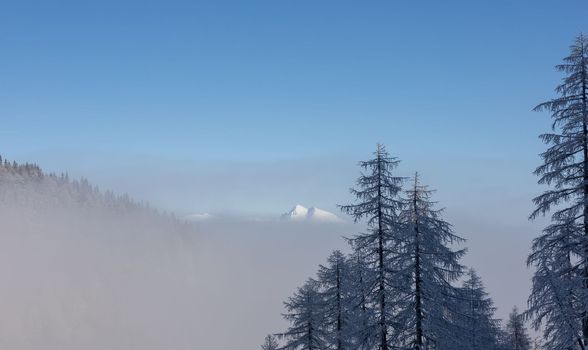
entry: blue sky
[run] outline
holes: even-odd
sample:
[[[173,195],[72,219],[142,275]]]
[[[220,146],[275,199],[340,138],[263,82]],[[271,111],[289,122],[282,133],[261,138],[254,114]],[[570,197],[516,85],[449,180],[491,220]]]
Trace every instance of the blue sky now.
[[[586,29],[587,2],[580,1],[500,1],[273,1],[185,1],[5,2],[0,13],[0,116],[0,150],[10,159],[39,162],[46,169],[87,176],[93,182],[146,199],[163,208],[179,212],[228,211],[279,211],[298,202],[335,209],[335,204],[346,200],[347,190],[357,175],[355,162],[368,156],[379,141],[404,161],[402,171],[407,175],[416,169],[423,171],[426,180],[439,190],[445,205],[460,205],[465,184],[477,183],[501,201],[500,191],[525,200],[538,190],[530,173],[542,148],[535,136],[549,127],[547,116],[529,111],[534,105],[551,96],[559,76],[552,68],[564,55],[575,35]]]
[[[447,208],[445,216],[469,242],[465,263],[478,269],[505,318],[514,303],[524,308],[531,272],[524,263],[531,242],[543,224],[526,220],[532,209],[531,198],[541,192],[532,173],[544,148],[536,136],[549,129],[548,115],[531,112],[532,107],[550,97],[561,76],[552,67],[560,62],[576,34],[587,29],[588,2],[584,0],[540,1],[329,1],[325,0],[219,1],[25,1],[3,1],[0,8],[0,153],[12,160],[37,162],[45,169],[89,178],[91,182],[183,215],[191,213],[278,215],[298,203],[334,211],[351,200],[348,190],[359,173],[355,162],[369,156],[378,141],[386,144],[390,152],[403,160],[398,173],[407,176],[419,169],[425,182],[439,190],[434,198]]]

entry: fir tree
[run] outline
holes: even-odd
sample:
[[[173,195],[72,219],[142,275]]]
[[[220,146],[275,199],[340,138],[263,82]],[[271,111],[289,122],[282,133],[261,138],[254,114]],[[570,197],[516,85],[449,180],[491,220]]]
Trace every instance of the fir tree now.
[[[581,320],[581,305],[577,292],[582,290],[582,283],[578,269],[573,266],[570,260],[570,254],[562,245],[567,246],[564,235],[559,243],[553,242],[547,245],[540,240],[536,240],[535,244],[545,245],[542,249],[538,250],[529,257],[529,262],[536,265],[536,271],[534,275],[532,292],[528,302],[529,308],[525,314],[533,320],[532,325],[537,330],[543,329],[545,342],[544,347],[549,350],[564,349],[574,349],[577,345],[581,349],[585,349],[582,340]],[[555,249],[549,249],[550,245]]]
[[[469,349],[492,350],[499,348],[500,328],[499,320],[494,319],[495,308],[492,300],[486,292],[481,279],[472,268],[467,272],[467,279],[463,282],[463,286],[460,290],[460,300],[459,317],[457,322],[460,329],[459,338],[459,345],[458,349],[469,350]]]
[[[525,327],[523,318],[521,314],[520,315],[516,306],[515,306],[509,316],[509,320],[506,326],[506,345],[509,350],[531,350],[532,346],[532,342],[529,336]]]
[[[324,314],[324,323],[329,336],[328,337],[329,348],[337,350],[349,349],[351,341],[350,326],[348,318],[350,309],[350,296],[351,294],[348,263],[344,255],[339,251],[335,251],[329,256],[327,266],[319,266],[318,280],[322,288],[321,292],[323,305],[321,310]]]
[[[261,349],[264,350],[278,350],[279,346],[279,344],[275,336],[271,335],[267,335],[265,339],[263,344],[261,345]]]
[[[289,350],[322,350],[327,348],[327,335],[324,330],[324,322],[321,297],[318,282],[310,278],[285,304],[287,312],[283,317],[292,324],[287,331],[279,335],[287,343],[280,349]]]
[[[373,281],[377,280],[373,276],[374,271],[368,265],[364,258],[365,254],[359,249],[354,249],[353,255],[348,258],[348,262],[350,273],[349,280],[350,278],[351,290],[349,303],[348,318],[350,327],[351,341],[351,349],[364,350],[373,349],[377,342],[377,338],[374,333],[370,325],[376,325],[374,309],[368,302],[369,281]]]
[[[579,297],[565,297],[563,303],[573,305],[579,311],[564,316],[573,324],[571,328],[566,321],[556,325],[551,318],[568,308],[556,310],[557,303],[542,305],[550,300],[539,295],[531,295],[531,302],[533,310],[542,310],[541,314],[533,311],[533,316],[539,319],[543,318],[554,327],[562,327],[549,333],[554,337],[580,327],[584,344],[588,344],[588,307],[586,301],[588,293],[588,39],[583,35],[579,35],[570,49],[570,54],[557,69],[565,74],[563,81],[556,89],[559,97],[538,105],[534,110],[541,111],[549,111],[553,119],[552,132],[539,136],[550,147],[542,154],[543,164],[536,169],[535,174],[540,176],[539,183],[550,185],[550,189],[533,200],[537,207],[531,216],[532,218],[552,212],[552,222],[535,242],[529,262],[538,268],[532,293],[541,293],[552,288],[543,284],[552,279],[566,283],[575,288],[571,293]],[[571,274],[568,269],[553,265],[557,258],[553,256],[569,255],[574,270]],[[550,271],[550,278],[543,278],[546,268]],[[556,343],[561,341],[551,337],[547,342]],[[554,290],[549,293],[554,297],[558,293]],[[582,281],[578,286],[577,280]],[[566,243],[560,244],[564,239]]]
[[[356,197],[357,203],[340,207],[343,211],[353,216],[356,222],[362,219],[367,219],[369,231],[355,237],[351,240],[353,245],[366,253],[365,259],[374,273],[369,275],[375,279],[366,283],[370,288],[367,292],[367,302],[375,306],[376,320],[377,324],[370,324],[365,332],[370,332],[377,339],[379,350],[386,350],[390,348],[391,332],[400,325],[394,322],[394,309],[391,302],[396,297],[392,290],[395,283],[388,263],[398,241],[397,237],[401,228],[398,216],[403,203],[399,196],[401,192],[402,177],[393,176],[393,171],[397,166],[399,162],[396,158],[390,157],[383,145],[379,144],[372,160],[360,162],[360,166],[365,170],[357,181],[357,189],[352,189],[351,193]]]
[[[403,267],[400,280],[404,281],[403,291],[405,304],[401,305],[402,311],[399,315],[399,319],[406,326],[404,334],[404,343],[418,349],[442,348],[455,340],[455,330],[452,321],[455,317],[451,314],[458,311],[458,299],[457,291],[452,285],[463,273],[463,267],[458,260],[465,254],[465,250],[453,251],[450,246],[465,241],[453,233],[452,226],[441,218],[442,211],[434,208],[435,203],[430,200],[432,191],[421,185],[417,174],[415,174],[412,189],[407,191],[407,204],[401,216],[405,225],[402,253],[398,257],[398,265]]]

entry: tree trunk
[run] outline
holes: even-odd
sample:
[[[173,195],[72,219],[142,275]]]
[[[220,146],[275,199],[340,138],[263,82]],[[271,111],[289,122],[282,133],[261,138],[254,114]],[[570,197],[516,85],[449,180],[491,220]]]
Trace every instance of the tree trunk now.
[[[312,333],[312,325],[309,321],[308,326],[308,350],[313,350]]]
[[[472,344],[472,349],[476,349],[476,318],[474,300],[474,289],[473,284],[470,288],[470,297],[471,305],[470,303],[471,308],[472,326],[471,330]]]
[[[309,316],[309,321],[307,325],[308,329],[307,328],[308,334],[308,350],[313,350],[313,332],[312,315],[312,311],[311,311],[308,316]],[[310,295],[307,295],[307,303],[310,305],[311,300]]]
[[[582,42],[581,52],[582,56],[582,102],[583,124],[583,204],[584,244],[584,249],[583,264],[584,262],[583,276],[584,280],[583,285],[585,290],[588,290],[588,125],[588,119],[587,106],[588,102],[587,95],[587,77],[585,69],[586,63],[583,61],[585,56],[585,49],[584,42]],[[585,304],[582,314],[582,333],[584,340],[584,345],[588,345],[588,322],[587,307]]]
[[[378,249],[379,261],[379,282],[380,304],[380,325],[381,339],[380,350],[388,350],[386,319],[385,281],[384,262],[384,235],[382,219],[383,219],[382,196],[382,183],[381,179],[382,175],[380,150],[378,150],[377,160],[378,162],[378,229],[379,245]]]
[[[519,340],[518,342],[519,331],[518,326],[519,328],[518,321],[515,325],[514,332],[515,330],[514,338],[515,342],[514,346],[514,350],[519,350]]]
[[[340,268],[340,264],[341,263],[337,262],[336,272],[337,304],[337,350],[342,350],[342,323],[342,319],[341,296],[341,285]]]
[[[358,250],[357,260],[359,271],[359,285],[361,296],[360,302],[361,308],[362,329],[364,330],[368,328],[368,326],[366,318],[367,312],[365,292],[363,276],[363,272],[360,254]],[[365,344],[367,340],[364,336],[361,340],[362,344]]]
[[[414,221],[415,241],[415,302],[416,324],[416,340],[415,344],[417,349],[422,349],[423,343],[423,336],[422,323],[423,319],[422,308],[421,270],[420,251],[419,223],[418,219],[417,202],[417,195],[418,175],[415,173],[415,178],[413,198]]]

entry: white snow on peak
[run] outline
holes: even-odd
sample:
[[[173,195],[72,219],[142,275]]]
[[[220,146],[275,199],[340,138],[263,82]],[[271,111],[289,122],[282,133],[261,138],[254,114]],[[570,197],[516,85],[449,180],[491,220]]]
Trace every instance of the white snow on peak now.
[[[291,211],[287,213],[282,215],[282,218],[285,219],[297,221],[302,220],[306,220],[307,218],[308,213],[308,209],[301,205],[297,204]]]
[[[214,216],[208,213],[199,213],[195,214],[191,214],[184,217],[184,220],[191,222],[200,222],[209,220],[214,218]]]
[[[286,213],[281,216],[281,219],[287,221],[300,221],[321,222],[340,223],[344,221],[336,215],[332,213],[325,210],[321,209],[315,207],[307,208],[299,204],[297,204],[293,209]]]

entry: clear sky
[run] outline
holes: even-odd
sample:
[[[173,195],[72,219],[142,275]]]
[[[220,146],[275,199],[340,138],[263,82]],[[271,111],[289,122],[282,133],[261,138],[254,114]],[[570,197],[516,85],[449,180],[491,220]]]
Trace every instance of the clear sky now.
[[[102,1],[6,1],[0,12],[0,116],[0,150],[8,159],[39,162],[45,169],[89,177],[94,183],[128,192],[164,208],[180,212],[229,211],[281,211],[298,202],[334,209],[356,176],[355,162],[368,156],[378,142],[386,143],[391,153],[404,160],[403,173],[422,170],[427,181],[444,192],[463,193],[464,177],[475,176],[500,188],[529,186],[529,191],[538,191],[530,174],[542,147],[535,136],[548,127],[547,116],[530,112],[533,106],[551,95],[560,76],[551,68],[560,61],[575,35],[586,30],[587,1],[284,1]],[[445,195],[451,205],[458,197]]]

